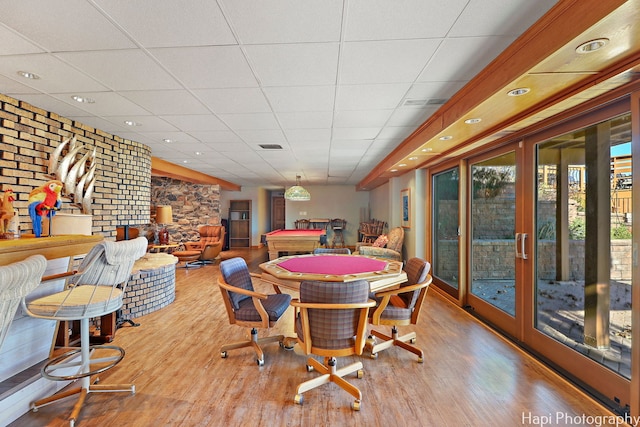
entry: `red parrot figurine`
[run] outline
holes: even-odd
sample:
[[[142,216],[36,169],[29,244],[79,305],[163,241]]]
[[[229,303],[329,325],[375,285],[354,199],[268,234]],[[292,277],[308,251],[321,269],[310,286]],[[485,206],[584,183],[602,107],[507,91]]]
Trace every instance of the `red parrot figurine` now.
[[[45,215],[50,218],[55,215],[55,211],[60,209],[61,205],[61,192],[63,188],[63,182],[56,180],[48,181],[45,185],[36,188],[30,192],[28,200],[28,208],[33,227],[33,231],[36,237],[40,237],[42,233],[42,217]]]

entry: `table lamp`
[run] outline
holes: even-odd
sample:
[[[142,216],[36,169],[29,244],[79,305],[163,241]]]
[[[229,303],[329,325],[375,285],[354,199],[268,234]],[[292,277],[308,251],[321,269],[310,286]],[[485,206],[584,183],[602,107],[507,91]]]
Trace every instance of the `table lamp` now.
[[[169,233],[167,229],[164,225],[173,223],[172,214],[172,207],[167,205],[168,206],[156,206],[156,222],[161,228],[158,233],[159,244],[164,245],[169,244]]]

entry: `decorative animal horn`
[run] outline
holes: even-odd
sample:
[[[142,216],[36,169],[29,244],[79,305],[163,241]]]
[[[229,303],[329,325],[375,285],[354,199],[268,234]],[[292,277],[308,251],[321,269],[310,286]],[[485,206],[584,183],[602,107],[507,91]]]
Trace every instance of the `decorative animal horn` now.
[[[49,159],[48,168],[48,175],[55,175],[59,159],[61,155],[62,151],[66,145],[70,141],[69,137],[62,142],[58,146],[52,153]]]
[[[80,160],[73,165],[68,173],[66,178],[64,182],[65,190],[66,195],[70,195],[75,194],[76,190],[76,182],[78,177],[80,173],[80,169],[83,169],[85,164],[89,157],[90,152],[86,152]]]
[[[63,182],[65,181],[71,164],[82,147],[81,146],[75,148],[68,153],[63,159],[60,163],[56,173],[56,178]]]

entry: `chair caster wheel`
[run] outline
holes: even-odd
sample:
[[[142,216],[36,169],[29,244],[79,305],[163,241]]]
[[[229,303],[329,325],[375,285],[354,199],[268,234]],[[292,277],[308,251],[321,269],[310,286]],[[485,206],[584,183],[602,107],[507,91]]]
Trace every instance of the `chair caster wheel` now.
[[[296,394],[294,398],[294,403],[300,405],[302,405],[304,401],[304,399],[302,395],[300,394]]]
[[[226,351],[222,351],[224,352],[221,352],[221,358],[223,358],[223,359],[228,357],[228,355]]]
[[[370,356],[371,359],[377,359],[378,357],[378,353],[372,353]]]
[[[360,411],[361,403],[359,400],[355,400],[351,405],[351,408],[355,411]]]
[[[357,369],[356,376],[358,379],[362,379],[364,375],[364,371],[361,369],[359,369],[358,371]]]
[[[376,341],[374,337],[370,336],[366,339],[365,343],[365,347],[370,349],[374,347],[376,343]]]
[[[424,361],[422,357],[419,357],[418,359],[418,363],[423,363],[423,361]]]
[[[264,364],[264,359],[256,359],[257,365],[259,366],[263,366]]]
[[[413,344],[415,344],[417,340],[416,338],[412,338],[411,340],[410,338],[410,343]]]
[[[309,365],[306,365],[306,368],[307,372],[313,372],[314,370],[313,366]]]

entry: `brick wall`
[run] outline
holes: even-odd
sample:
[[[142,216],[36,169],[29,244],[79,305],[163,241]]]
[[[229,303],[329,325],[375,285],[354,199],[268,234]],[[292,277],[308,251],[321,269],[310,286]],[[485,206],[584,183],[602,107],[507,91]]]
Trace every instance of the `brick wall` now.
[[[79,143],[97,151],[97,177],[93,197],[93,233],[115,238],[116,225],[131,225],[146,224],[150,222],[151,153],[150,148],[142,144],[120,138],[76,121],[70,120],[13,98],[0,94],[0,183],[3,190],[11,187],[18,197],[14,205],[20,216],[22,232],[30,233],[32,228],[27,209],[29,191],[49,181],[49,177],[45,176],[50,153],[66,138],[76,136]],[[62,212],[80,213],[79,209],[63,202]]]

